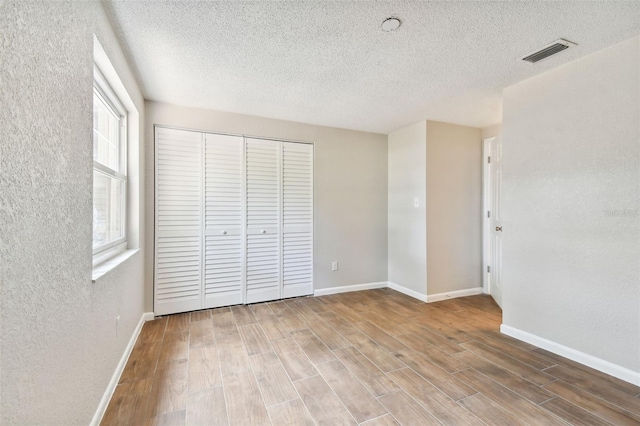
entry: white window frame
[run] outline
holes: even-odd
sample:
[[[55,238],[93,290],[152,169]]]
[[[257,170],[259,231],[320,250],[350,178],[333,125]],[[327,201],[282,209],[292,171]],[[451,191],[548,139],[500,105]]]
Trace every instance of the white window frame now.
[[[96,64],[94,64],[94,83],[93,87],[94,93],[101,97],[114,113],[120,116],[120,129],[118,153],[119,167],[119,171],[114,170],[94,160],[93,163],[93,170],[124,183],[124,189],[121,195],[122,199],[121,224],[124,231],[122,238],[116,240],[93,249],[93,267],[113,257],[118,255],[127,249],[127,221],[128,211],[127,194],[128,190],[127,167],[127,120],[128,112],[119,99]]]

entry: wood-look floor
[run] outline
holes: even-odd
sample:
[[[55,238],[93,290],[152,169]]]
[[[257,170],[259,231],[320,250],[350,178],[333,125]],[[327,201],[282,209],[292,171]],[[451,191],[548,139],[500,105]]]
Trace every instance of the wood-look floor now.
[[[640,425],[640,388],[498,333],[502,313],[489,296],[477,296],[425,304],[387,288],[319,297],[300,298],[246,306],[237,306],[169,316],[145,324],[101,424],[105,425],[316,425],[483,425],[586,425]]]

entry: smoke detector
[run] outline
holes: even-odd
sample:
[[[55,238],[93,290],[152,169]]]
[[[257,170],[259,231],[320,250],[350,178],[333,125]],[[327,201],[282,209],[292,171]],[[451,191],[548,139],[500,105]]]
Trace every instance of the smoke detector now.
[[[393,17],[390,17],[383,21],[382,25],[381,26],[383,31],[388,32],[394,31],[398,29],[401,25],[401,21],[397,18]]]
[[[577,46],[577,44],[564,39],[559,39],[549,44],[540,49],[525,56],[519,59],[530,63],[535,63],[567,49],[573,46]]]

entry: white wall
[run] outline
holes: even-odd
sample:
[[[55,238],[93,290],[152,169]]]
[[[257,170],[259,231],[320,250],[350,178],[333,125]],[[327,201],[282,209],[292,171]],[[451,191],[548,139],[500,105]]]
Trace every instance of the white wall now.
[[[492,126],[488,127],[482,129],[482,138],[483,140],[489,138],[498,136],[501,132],[501,124],[497,124]]]
[[[482,133],[480,129],[433,121],[427,121],[426,173],[427,209],[427,275],[429,295],[439,294],[482,287]]]
[[[315,224],[314,257],[315,288],[320,289],[366,283],[387,281],[387,141],[385,135],[318,126],[216,111],[184,107],[147,101],[146,108],[147,117],[146,140],[147,224],[153,224],[153,211],[154,183],[153,124],[201,130],[315,142]],[[148,275],[146,290],[147,309],[151,310],[153,286],[152,280],[153,262],[153,252],[149,250],[146,264]],[[153,247],[153,232],[147,232],[147,246]],[[339,261],[339,271],[331,272],[331,261]]]
[[[397,285],[426,296],[427,292],[427,267],[426,176],[426,162],[427,124],[425,120],[388,134],[388,280]],[[419,208],[414,207],[414,198],[419,198]]]
[[[145,103],[100,4],[96,2],[38,2],[0,1],[0,33],[2,37],[0,80],[2,95],[0,110],[3,123],[0,129],[0,295],[2,326],[0,373],[1,386],[0,424],[85,424],[89,423],[143,311],[143,264],[144,248],[116,270],[92,284],[92,128],[93,32],[97,35],[137,106],[141,128]],[[120,330],[116,337],[115,317],[121,315]]]
[[[503,280],[504,324],[640,373],[640,38],[635,38],[510,87],[504,91],[503,125],[504,191]]]

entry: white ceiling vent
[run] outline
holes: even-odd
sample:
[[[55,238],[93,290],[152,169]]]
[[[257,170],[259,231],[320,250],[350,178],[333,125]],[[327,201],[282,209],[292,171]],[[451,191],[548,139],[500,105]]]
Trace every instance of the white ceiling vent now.
[[[541,49],[540,49],[519,59],[531,63],[535,63],[555,54],[567,49],[572,46],[576,46],[578,44],[563,39],[559,39]]]

